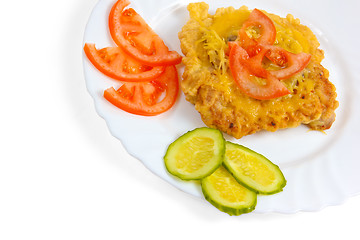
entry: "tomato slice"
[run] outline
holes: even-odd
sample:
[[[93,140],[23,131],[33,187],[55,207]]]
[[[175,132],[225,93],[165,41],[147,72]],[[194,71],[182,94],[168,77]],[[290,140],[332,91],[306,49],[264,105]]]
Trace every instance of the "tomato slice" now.
[[[239,60],[243,66],[244,66],[248,69],[250,73],[258,77],[265,78],[267,77],[269,73],[276,78],[282,80],[290,77],[298,73],[304,69],[308,64],[311,59],[311,55],[306,53],[292,54],[294,53],[289,52],[278,46],[263,45],[259,44],[254,49],[255,54],[251,58],[247,55],[246,57],[244,52],[243,55]],[[282,68],[278,70],[271,70],[269,71],[263,68],[262,63],[265,56],[271,61]],[[232,42],[228,44],[230,49],[238,43]]]
[[[250,57],[248,52],[246,51],[242,51],[242,50],[239,52],[240,56],[238,60],[251,74],[256,76],[257,77],[265,78],[269,75],[267,70],[263,68],[262,63],[264,56],[267,54],[268,50],[267,48],[261,45],[256,45],[256,48],[254,45],[253,51],[254,51],[251,57]],[[235,45],[239,44],[233,42],[228,44],[230,49]],[[241,49],[245,50],[244,48]]]
[[[106,75],[117,80],[137,82],[141,81],[147,81],[155,78],[162,74],[165,68],[160,66],[154,67],[149,66],[141,63],[129,55],[124,52],[121,48],[117,47],[109,47],[98,50],[96,49],[95,44],[86,43],[84,47],[85,54],[94,66],[100,71]]]
[[[280,97],[289,94],[290,92],[279,80],[272,75],[267,72],[266,77],[262,80],[267,83],[263,84],[255,81],[255,77],[242,63],[244,61],[249,59],[249,56],[245,49],[237,44],[233,44],[230,51],[229,62],[231,72],[234,79],[237,84],[242,91],[247,95],[256,99],[262,100],[266,100]]]
[[[244,93],[254,98],[263,100],[275,98],[289,94],[290,92],[279,80],[286,79],[298,73],[305,68],[311,59],[311,55],[305,53],[293,54],[277,46],[273,46],[276,39],[276,29],[271,19],[266,14],[255,8],[250,14],[249,18],[244,23],[239,32],[239,40],[237,43],[233,42],[228,43],[230,48],[229,61],[231,72],[237,84]],[[266,70],[263,66],[264,57],[266,57],[281,68],[278,70]],[[256,81],[256,78],[262,78],[262,81]],[[248,36],[248,32],[252,32]]]
[[[283,68],[279,70],[273,70],[269,71],[271,75],[279,79],[285,79],[290,77],[300,72],[307,66],[311,59],[311,54],[304,53],[300,53],[296,54],[289,52],[282,48],[277,46],[266,46],[269,50],[266,55],[266,58]]]
[[[116,44],[121,47],[129,54],[141,62],[151,66],[168,65],[173,65],[181,63],[181,56],[175,51],[169,51],[168,49],[160,37],[150,28],[139,14],[138,15],[134,9],[129,9],[123,10],[131,3],[127,0],[118,0],[112,8],[109,17],[109,26],[111,35]]]
[[[157,78],[149,82],[127,83],[123,84],[117,91],[112,87],[104,91],[104,97],[115,106],[127,112],[139,115],[150,116],[157,115],[166,111],[172,107],[176,101],[179,89],[178,74],[175,66],[167,66],[164,73]]]
[[[258,44],[269,45],[273,45],[276,39],[276,29],[274,24],[272,20],[265,14],[261,11],[255,8],[250,14],[249,18],[245,21],[242,27],[239,32],[239,38],[241,46],[248,51],[249,55],[252,56],[254,52],[253,48]],[[253,38],[248,35],[247,32],[250,29],[254,30],[258,36]]]

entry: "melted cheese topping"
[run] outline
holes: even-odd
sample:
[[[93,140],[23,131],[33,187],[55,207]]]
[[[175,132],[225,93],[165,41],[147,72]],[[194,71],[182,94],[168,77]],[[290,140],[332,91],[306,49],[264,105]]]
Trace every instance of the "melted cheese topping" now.
[[[328,71],[322,67],[320,63],[324,56],[323,51],[318,49],[319,44],[315,36],[309,28],[300,24],[299,20],[290,15],[284,18],[264,12],[273,20],[277,31],[275,44],[293,53],[307,52],[311,54],[312,58],[308,66],[301,72],[288,79],[282,81],[293,94],[279,98],[268,100],[256,100],[242,93],[234,81],[228,67],[227,42],[235,40],[242,25],[248,18],[251,11],[245,7],[235,9],[231,7],[225,8],[219,8],[213,16],[208,14],[208,5],[204,3],[193,3],[188,6],[191,19],[183,28],[179,35],[182,51],[186,56],[183,60],[185,67],[182,84],[182,88],[187,100],[195,104],[195,108],[200,112],[203,120],[208,126],[217,128],[238,138],[263,129],[274,131],[280,128],[295,127],[303,123],[307,124],[320,119],[323,114],[333,115],[334,110],[337,106],[335,88],[328,80]],[[277,68],[269,63],[268,68]],[[247,34],[257,34],[255,30]],[[327,102],[322,101],[326,98]]]

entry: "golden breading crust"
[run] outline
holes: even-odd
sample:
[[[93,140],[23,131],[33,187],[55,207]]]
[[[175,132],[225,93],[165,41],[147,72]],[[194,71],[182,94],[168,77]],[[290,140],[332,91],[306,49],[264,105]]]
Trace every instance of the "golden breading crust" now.
[[[307,67],[297,75],[283,81],[292,94],[279,98],[268,100],[257,100],[243,94],[232,78],[228,65],[228,59],[225,53],[228,41],[232,41],[237,32],[250,13],[246,7],[235,9],[231,7],[218,9],[214,15],[208,14],[208,5],[204,3],[189,4],[190,19],[179,34],[182,52],[186,56],[182,59],[185,66],[181,87],[188,101],[194,104],[196,109],[201,115],[202,119],[207,126],[216,128],[237,138],[254,133],[261,130],[274,131],[284,128],[296,127],[302,124],[307,124],[311,129],[322,130],[330,128],[335,119],[334,111],[338,106],[334,85],[328,80],[329,72],[320,64],[324,56],[323,51],[318,49],[319,44],[315,36],[309,28],[300,24],[298,20],[289,15],[285,18],[281,18],[275,15],[266,13],[273,21],[277,30],[277,39],[274,43],[293,53],[304,52],[312,54],[311,60]]]

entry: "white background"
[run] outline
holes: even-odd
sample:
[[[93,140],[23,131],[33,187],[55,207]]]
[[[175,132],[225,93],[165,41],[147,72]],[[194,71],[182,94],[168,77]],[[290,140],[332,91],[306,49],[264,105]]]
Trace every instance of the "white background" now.
[[[17,239],[143,239],[151,237],[155,239],[261,239],[265,238],[290,239],[359,239],[360,196],[352,197],[341,205],[328,207],[318,212],[302,212],[290,215],[278,214],[249,214],[238,217],[231,217],[219,211],[206,202],[183,193],[151,173],[139,161],[128,156],[119,141],[111,136],[104,121],[96,114],[91,97],[87,92],[82,70],[82,40],[86,22],[97,0],[68,0],[56,1],[35,0],[31,1],[19,0],[0,3],[1,50],[0,67],[1,90],[0,99],[1,108],[0,141],[0,240]]]

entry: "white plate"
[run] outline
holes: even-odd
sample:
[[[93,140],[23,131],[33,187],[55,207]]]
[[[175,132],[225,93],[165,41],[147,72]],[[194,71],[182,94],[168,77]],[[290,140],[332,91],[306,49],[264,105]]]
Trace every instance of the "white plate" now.
[[[358,39],[359,33],[343,34],[340,39],[335,37],[353,24],[355,30],[356,20],[345,25],[337,22],[332,15],[332,11],[337,13],[336,19],[343,19],[339,14],[355,14],[354,0],[342,5],[344,9],[347,5],[347,10],[339,11],[333,6],[322,12],[317,11],[325,0],[314,3],[308,0],[299,4],[294,1],[239,1],[235,0],[221,1],[207,1],[212,12],[219,7],[246,5],[250,8],[259,8],[282,16],[291,13],[314,31],[327,55],[323,63],[330,72],[330,80],[336,85],[340,107],[336,110],[337,118],[331,129],[325,132],[310,131],[305,126],[274,132],[262,132],[244,137],[239,140],[226,136],[228,140],[242,144],[266,156],[282,169],[287,180],[287,185],[283,192],[270,196],[260,196],[255,212],[273,212],[292,213],[298,211],[315,211],[330,205],[341,204],[347,197],[360,193],[360,160],[356,150],[360,146],[357,138],[360,134],[360,128],[358,122],[360,118],[360,107],[355,103],[359,101],[359,92],[354,86],[354,80],[360,76],[356,69],[360,69],[357,62],[359,53],[350,49],[355,46],[351,39]],[[195,128],[204,126],[198,113],[190,103],[186,102],[183,95],[171,110],[161,115],[153,117],[142,117],[123,112],[106,101],[103,97],[103,91],[110,86],[118,87],[120,83],[105,76],[95,69],[83,54],[84,72],[88,90],[94,100],[98,114],[104,118],[113,136],[119,139],[130,155],[140,160],[147,168],[160,177],[181,190],[203,199],[198,183],[180,181],[167,173],[164,166],[163,157],[168,145],[184,133]],[[188,19],[187,1],[165,0],[132,0],[131,4],[164,40],[170,49],[180,52],[180,45],[177,34]],[[95,43],[97,48],[114,46],[109,33],[107,22],[109,11],[116,0],[100,0],[94,9],[89,19],[84,36],[84,42]],[[310,3],[314,8],[307,8]],[[179,66],[180,74],[183,68]]]

